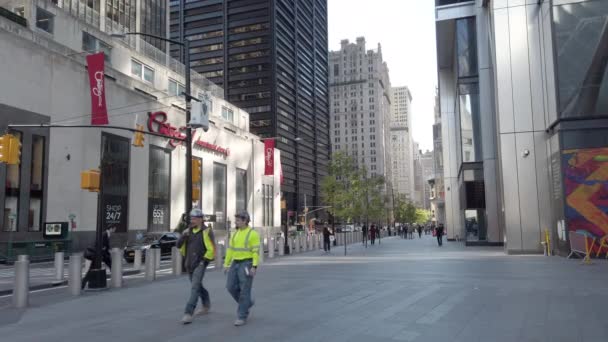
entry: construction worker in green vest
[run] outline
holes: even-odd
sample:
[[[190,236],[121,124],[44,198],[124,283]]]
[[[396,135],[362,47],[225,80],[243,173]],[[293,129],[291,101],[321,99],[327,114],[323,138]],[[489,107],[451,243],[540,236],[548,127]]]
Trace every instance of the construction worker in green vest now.
[[[215,257],[216,246],[213,231],[204,224],[204,214],[200,209],[196,208],[190,212],[190,227],[184,231],[178,241],[177,246],[185,260],[185,267],[191,282],[191,291],[189,299],[186,305],[182,323],[187,324],[191,323],[193,319],[193,315],[204,315],[208,313],[211,305],[208,291],[204,288],[202,283],[206,268]],[[195,312],[199,296],[203,306]]]
[[[237,326],[245,325],[248,317],[250,308],[254,305],[251,295],[252,283],[257,271],[259,257],[260,239],[259,233],[249,226],[250,217],[247,211],[240,211],[235,217],[236,232],[233,233],[230,239],[224,263],[225,271],[228,275],[227,280],[227,290],[238,304],[237,313],[237,319],[233,325]]]

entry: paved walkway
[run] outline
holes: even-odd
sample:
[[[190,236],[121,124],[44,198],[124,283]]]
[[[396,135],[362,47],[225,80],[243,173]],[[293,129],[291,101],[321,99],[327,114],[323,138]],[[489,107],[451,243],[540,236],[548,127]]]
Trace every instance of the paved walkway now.
[[[578,260],[538,256],[505,256],[501,249],[483,248],[465,248],[453,241],[439,248],[431,236],[422,239],[406,240],[395,238],[383,239],[381,244],[365,249],[360,246],[350,247],[346,258],[340,246],[329,255],[316,251],[271,261],[262,266],[254,282],[255,308],[247,326],[237,328],[233,326],[236,306],[225,290],[225,277],[219,272],[209,272],[204,280],[212,298],[212,311],[207,317],[198,317],[192,325],[184,326],[179,323],[189,288],[186,277],[165,279],[151,284],[133,285],[127,288],[45,303],[36,296],[32,297],[32,307],[21,313],[13,309],[0,309],[0,336],[9,341],[196,341],[332,341],[380,341],[455,341],[533,341],[604,342],[608,340],[608,326],[605,314],[608,303],[608,262],[596,259],[593,266],[581,266]]]

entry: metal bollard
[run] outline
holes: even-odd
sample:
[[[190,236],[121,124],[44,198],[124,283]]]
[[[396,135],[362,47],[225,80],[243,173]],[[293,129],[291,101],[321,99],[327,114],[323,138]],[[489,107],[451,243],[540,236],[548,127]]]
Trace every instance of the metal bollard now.
[[[134,253],[134,259],[133,263],[134,265],[134,269],[139,272],[141,271],[142,259],[142,250],[140,249],[136,249]]]
[[[284,238],[282,237],[278,239],[278,255],[280,256],[284,256],[285,251],[284,242]]]
[[[29,300],[29,257],[26,255],[19,255],[18,258],[14,265],[15,271],[14,285],[12,298],[13,304],[16,308],[24,308],[28,306]]]
[[[264,259],[264,240],[263,236],[260,240],[259,253],[259,262],[260,264],[263,263]]]
[[[275,254],[275,241],[274,237],[270,237],[268,241],[268,252],[269,252],[268,256],[270,259],[274,258]]]
[[[64,276],[64,252],[56,252],[55,255],[54,263],[55,277],[55,283],[59,283],[63,282]]]
[[[215,261],[217,271],[223,271],[224,255],[225,242],[220,244],[219,241],[216,246],[217,250],[216,251],[216,257]]]
[[[156,276],[155,261],[156,260],[155,249],[149,248],[146,253],[145,264],[145,278],[147,281],[151,281],[155,280]]]
[[[300,253],[301,240],[300,236],[296,236],[295,241],[295,253]]]
[[[171,251],[172,253],[171,259],[172,263],[172,273],[174,276],[178,276],[182,274],[182,257],[181,253],[178,248],[174,246]]]
[[[155,252],[155,266],[156,270],[158,270],[160,269],[161,261],[161,257],[160,248],[156,248],[154,254]],[[152,250],[152,248],[149,249]]]
[[[303,235],[303,251],[305,251],[305,252],[309,250],[308,241],[308,235],[306,234],[307,235]]]
[[[123,268],[121,250],[118,248],[112,248],[111,253],[112,259],[111,266],[111,286],[114,288],[121,288],[122,286]]]
[[[75,253],[70,256],[69,260],[68,279],[68,285],[70,293],[74,296],[77,296],[81,294],[82,277],[82,273],[83,253]]]

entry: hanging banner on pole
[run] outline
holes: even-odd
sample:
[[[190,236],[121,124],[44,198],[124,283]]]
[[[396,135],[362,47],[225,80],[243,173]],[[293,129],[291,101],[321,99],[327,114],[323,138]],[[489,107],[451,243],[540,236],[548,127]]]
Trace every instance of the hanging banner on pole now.
[[[90,84],[91,104],[91,111],[92,115],[91,120],[91,125],[105,125],[109,124],[106,102],[106,92],[104,76],[104,52],[99,53],[86,56]]]
[[[274,175],[274,151],[275,143],[274,139],[267,139],[264,141],[265,165],[265,171],[264,175]]]

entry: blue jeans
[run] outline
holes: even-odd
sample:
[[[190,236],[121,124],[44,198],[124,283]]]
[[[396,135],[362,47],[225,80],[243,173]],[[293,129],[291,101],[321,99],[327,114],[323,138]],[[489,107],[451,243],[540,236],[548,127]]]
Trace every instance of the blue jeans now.
[[[208,291],[203,287],[202,283],[205,272],[207,266],[207,262],[201,262],[189,276],[191,283],[191,293],[185,309],[185,313],[192,315],[196,307],[199,296],[204,307],[210,308],[210,299]]]
[[[238,304],[237,314],[239,319],[246,319],[249,314],[249,310],[252,306],[251,293],[253,277],[246,275],[245,268],[251,270],[252,266],[252,261],[247,261],[245,262],[233,262],[228,273],[227,280],[227,290]]]

